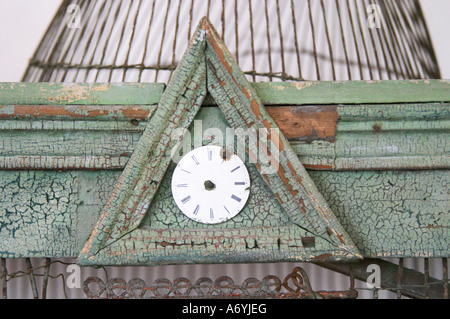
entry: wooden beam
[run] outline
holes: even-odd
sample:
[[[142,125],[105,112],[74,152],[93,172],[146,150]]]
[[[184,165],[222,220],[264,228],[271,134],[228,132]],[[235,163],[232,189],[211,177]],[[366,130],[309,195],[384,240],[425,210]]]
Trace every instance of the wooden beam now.
[[[0,84],[0,105],[47,105],[51,104],[56,105],[130,105],[157,104],[161,98],[165,85],[161,83],[24,83],[26,82],[16,83],[5,82]]]
[[[250,83],[264,105],[308,105],[347,104],[412,103],[450,102],[450,80],[381,80],[379,81],[334,81],[276,82],[268,82]],[[165,88],[165,84],[161,83],[41,83],[20,83],[2,82],[0,86],[0,105],[31,105],[35,104],[80,105],[118,105],[157,104],[160,99]],[[216,105],[211,95],[207,95],[202,105]]]
[[[337,82],[323,81],[287,82],[260,82],[251,84],[260,98],[264,105],[283,105],[354,104],[400,103],[413,103],[446,102],[450,102],[450,81],[446,80],[382,80],[380,81],[335,81]],[[211,96],[207,96],[203,105],[211,105],[215,104]]]

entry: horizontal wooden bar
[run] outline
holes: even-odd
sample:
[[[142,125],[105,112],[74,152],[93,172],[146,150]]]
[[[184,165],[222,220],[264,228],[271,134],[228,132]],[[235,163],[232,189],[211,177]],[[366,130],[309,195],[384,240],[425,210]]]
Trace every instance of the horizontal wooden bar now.
[[[49,104],[47,105],[0,105],[0,119],[44,119],[49,118],[82,120],[85,119],[89,120],[93,118],[97,121],[102,120],[108,121],[115,120],[133,120],[131,119],[142,120],[150,116],[155,111],[157,106],[145,104],[146,105],[57,105]]]
[[[4,82],[0,84],[0,105],[47,105],[51,104],[56,105],[146,105],[157,104],[161,98],[163,92],[165,88],[165,84],[161,83],[28,83],[22,82],[18,83]]]
[[[409,169],[442,169],[450,167],[449,133],[450,127],[450,108],[448,103],[427,103],[423,104],[403,104],[290,106],[268,106],[267,110],[279,127],[306,168],[316,170],[386,170]],[[34,106],[18,106],[18,112],[0,116],[0,168],[9,170],[20,169],[51,169],[53,164],[56,169],[117,169],[123,167],[133,152],[136,144],[145,128],[148,120],[157,107],[152,105],[118,106],[96,106],[62,105]],[[205,112],[218,110],[214,107],[206,107]],[[28,108],[32,111],[29,116],[22,108]],[[121,159],[112,161],[111,158]]]
[[[252,83],[267,106],[267,110],[292,146],[306,168],[319,170],[428,169],[441,169],[450,167],[448,132],[450,128],[450,107],[446,101],[450,100],[450,82],[442,80],[422,80],[418,81],[374,81],[271,83]],[[0,83],[0,131],[2,142],[0,168],[9,169],[24,167],[31,169],[49,169],[51,163],[60,168],[70,167],[74,169],[116,169],[124,165],[132,152],[138,137],[157,107],[164,85],[156,83],[93,84],[11,83]],[[63,131],[41,140],[36,144],[36,131]],[[99,150],[98,145],[110,145],[114,139],[120,143],[109,152]],[[72,139],[80,147],[67,147],[72,141],[64,136],[65,132],[77,132]],[[99,136],[97,140],[90,138],[92,134]],[[138,136],[130,139],[131,133]],[[116,134],[123,130],[123,136]],[[88,158],[98,158],[94,162]],[[109,158],[121,158],[114,161]],[[46,160],[45,155],[53,160]]]
[[[13,170],[11,171],[20,170],[88,170],[123,169],[129,159],[129,156],[122,156],[0,156],[0,169],[5,170]]]
[[[259,82],[251,84],[265,105],[307,105],[330,104],[365,104],[388,103],[411,103],[450,102],[450,81],[446,80],[382,80],[378,81],[315,81],[293,82]],[[0,105],[34,105],[45,104],[72,105],[116,105],[157,104],[160,99],[165,88],[165,84],[161,83],[28,83],[22,82],[18,83],[4,82],[0,84]],[[209,94],[202,105],[215,105],[214,101]]]
[[[299,105],[340,104],[366,104],[389,103],[413,103],[446,102],[450,102],[450,81],[446,80],[383,80],[379,81],[338,81],[334,82],[328,81],[280,82],[268,82],[252,83],[253,88],[255,89],[259,97],[265,105]],[[203,104],[208,105],[216,104],[209,95]]]

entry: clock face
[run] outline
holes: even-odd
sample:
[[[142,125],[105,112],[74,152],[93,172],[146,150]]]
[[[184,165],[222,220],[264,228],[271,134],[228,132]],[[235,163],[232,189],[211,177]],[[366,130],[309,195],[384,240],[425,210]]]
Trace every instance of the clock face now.
[[[238,156],[234,154],[224,154],[223,148],[219,146],[204,146],[195,149],[186,154],[179,162],[173,173],[171,185],[172,194],[176,204],[185,215],[198,222],[209,224],[215,224],[223,222],[236,216],[243,208],[249,196],[250,190],[250,179],[246,166]]]

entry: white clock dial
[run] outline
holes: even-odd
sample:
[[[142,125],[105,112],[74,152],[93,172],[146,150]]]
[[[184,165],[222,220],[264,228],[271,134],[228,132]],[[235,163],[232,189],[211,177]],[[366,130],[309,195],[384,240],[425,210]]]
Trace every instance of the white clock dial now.
[[[223,222],[234,217],[242,210],[246,203],[250,192],[250,179],[246,166],[238,156],[233,154],[224,159],[222,147],[213,145],[200,147],[193,150],[186,154],[179,162],[173,173],[171,185],[172,194],[176,204],[185,215],[198,222],[209,224],[215,224]]]

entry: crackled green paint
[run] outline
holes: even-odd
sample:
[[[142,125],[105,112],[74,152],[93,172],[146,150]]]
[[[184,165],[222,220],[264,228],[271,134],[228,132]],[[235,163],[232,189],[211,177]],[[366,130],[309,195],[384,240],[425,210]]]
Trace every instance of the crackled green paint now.
[[[24,83],[26,82],[18,83],[5,82],[0,84],[0,88],[2,105],[97,105],[150,105],[158,103],[164,91],[165,85],[161,83],[141,83],[137,84],[123,83]]]
[[[449,255],[448,241],[450,224],[448,206],[449,170],[414,171],[309,172],[311,178],[364,257],[440,257]],[[0,236],[2,257],[77,257],[110,197],[122,171],[89,171],[77,170],[64,172],[52,171],[0,171],[0,182],[2,209],[0,216],[1,223]],[[269,189],[262,181],[254,166],[249,166],[253,186],[248,207],[229,223],[218,226],[224,228],[222,243],[227,237],[226,228],[239,225],[247,227],[255,225],[269,237],[268,227],[275,226],[293,238],[310,237],[311,233],[299,233],[289,227],[292,223],[276,201],[270,195]],[[152,231],[166,227],[173,229],[203,229],[212,227],[195,223],[179,214],[170,196],[170,176],[175,164],[171,163],[148,212],[139,227]],[[202,121],[203,131],[211,127],[219,127],[224,130],[224,118],[218,108],[202,108],[195,118]],[[212,232],[210,244],[201,239],[194,245],[192,240],[187,242],[170,240],[157,233],[159,240],[150,241],[156,246],[170,250],[209,245],[214,241]],[[263,247],[263,243],[256,233],[246,235],[246,240],[236,232],[231,234],[241,239],[227,244],[247,247],[250,259],[259,260],[254,246]],[[283,244],[292,246],[299,245],[281,239],[275,246],[275,252]],[[284,254],[276,256],[282,260],[294,260],[285,248]],[[315,243],[315,248],[326,247],[319,237]],[[165,257],[166,262],[177,263],[173,258]],[[212,262],[214,258],[210,255],[203,262]],[[141,235],[146,238],[152,237],[148,233]],[[111,257],[110,262],[121,261]],[[117,245],[110,249],[123,249]],[[228,256],[230,263],[236,258]]]
[[[205,90],[206,72],[201,62],[203,42],[197,40],[192,42],[174,74],[171,83],[160,100],[158,108],[152,116],[121,176],[90,237],[79,256],[79,261],[83,263],[108,263],[113,261],[103,260],[103,249],[120,240],[125,235],[138,227],[147,210],[151,200],[158,187],[160,181],[164,175],[170,162],[170,151],[175,143],[171,138],[171,132],[178,127],[188,126],[192,121],[204,98]],[[139,265],[139,256],[123,254],[123,258],[133,257],[135,261],[128,261]]]
[[[235,228],[223,228],[226,237],[217,229],[171,227],[170,218],[176,212],[170,211],[166,202],[162,212],[157,211],[157,218],[168,223],[163,228],[153,229],[151,216],[147,227],[139,228],[151,203],[156,206],[153,201],[171,160],[170,153],[178,140],[171,138],[171,133],[177,128],[187,128],[197,113],[209,89],[232,128],[247,128],[253,116],[264,122],[271,121],[272,128],[277,128],[270,116],[264,114],[263,107],[242,73],[225,48],[206,18],[200,23],[190,44],[159,103],[122,174],[113,193],[89,239],[77,259],[80,264],[121,264],[149,265],[169,263],[242,262],[298,260],[353,260],[361,257],[351,240],[312,183],[303,167],[280,132],[281,169],[271,175],[262,175],[271,190],[264,195],[279,201],[281,208],[276,212],[286,211],[290,226],[262,226],[253,224],[250,219],[240,225],[235,221]],[[219,94],[213,85],[222,85],[229,90],[243,90],[252,97],[233,108],[228,105],[230,96]],[[235,69],[232,80],[217,73],[221,68],[230,66]],[[315,237],[317,244],[313,247],[306,246],[301,242],[306,235]],[[244,124],[238,121],[242,115],[245,119]],[[249,246],[247,240],[253,240],[254,244]],[[215,48],[215,52],[208,51],[210,46]],[[248,212],[254,213],[256,209],[249,208]],[[216,61],[219,56],[227,60]],[[260,171],[260,166],[256,162],[255,167]],[[220,46],[223,51],[216,51]],[[238,99],[235,94],[231,99]]]
[[[177,229],[237,228],[283,226],[292,224],[287,216],[267,185],[262,179],[254,164],[247,162],[247,166],[251,180],[250,197],[249,195],[248,203],[240,213],[234,218],[222,223],[213,225],[196,222],[184,215],[178,207],[171,196],[171,178],[177,163],[172,161],[166,173],[147,213],[139,228],[152,229],[162,229],[166,228]],[[224,138],[225,136],[227,127],[229,127],[221,111],[217,108],[201,108],[195,117],[195,121],[199,121],[198,127],[193,123],[189,129],[191,140],[191,149],[195,147],[194,143],[197,134],[201,134],[203,146],[212,143],[216,145],[225,146],[225,138],[220,141],[219,139],[215,140],[206,134],[210,128],[220,129]],[[237,153],[237,145],[235,145],[235,153]],[[199,132],[200,124],[203,131]]]
[[[252,85],[259,96],[265,105],[280,104],[289,105],[348,104],[360,104],[413,103],[450,102],[450,82],[447,80],[391,80],[389,81],[333,81],[335,82],[321,81],[317,82],[311,81],[296,82],[256,83]]]
[[[448,257],[450,253],[450,218],[449,193],[450,170],[433,170],[432,171],[336,172],[331,173],[317,172],[310,172],[311,176],[342,224],[366,257]]]
[[[449,148],[450,86],[447,80],[412,81],[264,83],[251,84],[262,103],[273,107],[291,105],[293,111],[307,108],[311,112],[320,112],[319,104],[333,104],[337,111],[336,134],[334,140],[312,139],[293,139],[289,141],[294,153],[307,168],[325,171],[308,171],[312,181],[364,257],[449,257]],[[112,194],[117,191],[116,183],[134,183],[142,172],[137,170],[126,180],[121,179],[123,169],[129,161],[139,167],[132,154],[146,152],[137,146],[141,136],[165,137],[168,132],[144,132],[151,121],[163,121],[174,100],[182,106],[195,90],[193,86],[161,101],[164,84],[82,84],[0,83],[0,257],[77,257],[102,214]],[[311,232],[295,228],[285,212],[275,215],[277,201],[268,198],[262,203],[256,199],[267,191],[257,181],[254,200],[261,206],[249,206],[242,216],[253,218],[251,230],[238,228],[209,231],[206,227],[187,232],[180,228],[198,226],[179,219],[178,215],[167,216],[154,214],[157,206],[170,207],[171,203],[164,191],[168,184],[166,177],[158,191],[138,192],[139,201],[156,193],[148,214],[141,224],[140,219],[129,220],[122,229],[100,229],[108,234],[124,240],[112,240],[101,258],[91,262],[127,264],[146,263],[154,257],[162,263],[266,261],[259,252],[262,247],[272,253],[271,257],[278,260],[313,259],[314,250],[306,247],[301,254],[292,247],[302,247],[301,237],[311,237]],[[314,249],[326,257],[334,256],[328,242],[317,236]],[[169,233],[159,227],[168,222],[180,232]],[[167,160],[164,165],[154,168],[164,174],[166,164],[168,175],[172,168]],[[242,254],[238,257],[226,250],[233,246]],[[140,249],[148,252],[137,257],[129,253]],[[202,105],[217,104],[211,96]],[[187,124],[193,120],[193,113],[182,121]],[[141,206],[141,217],[145,216],[148,206]],[[119,214],[105,218],[118,219],[125,217]],[[262,207],[267,215],[262,216],[257,210]],[[250,168],[253,180],[257,169]],[[155,254],[153,248],[168,254]],[[277,226],[276,234],[268,226]],[[184,73],[186,84],[191,78]],[[140,160],[150,159],[149,153]],[[125,206],[126,200],[117,200]],[[270,238],[281,239],[271,243]],[[168,146],[162,143],[159,150]],[[109,240],[106,235],[100,242]]]
[[[431,171],[385,171],[343,172],[309,171],[311,177],[337,217],[354,241],[361,253],[367,258],[390,257],[449,257],[450,222],[449,218],[448,193],[450,176],[448,170],[433,170]],[[9,258],[26,257],[52,257],[73,258],[77,257],[90,234],[122,171],[86,171],[78,170],[69,172],[47,171],[0,171],[0,183],[2,207],[0,214],[2,225],[0,229],[0,256]],[[277,225],[289,226],[289,222],[280,216]],[[249,248],[254,246],[254,241],[248,241]],[[265,223],[255,220],[263,228]]]
[[[450,103],[423,103],[421,104],[395,104],[343,105],[335,107],[339,118],[336,124],[336,134],[333,141],[324,140],[319,137],[311,139],[289,139],[289,143],[303,165],[310,169],[341,170],[406,169],[429,169],[446,168],[450,166],[448,135],[450,127]],[[55,167],[62,169],[123,169],[134,150],[147,124],[157,107],[138,106],[134,112],[140,114],[140,118],[125,116],[119,113],[103,115],[95,107],[96,113],[87,119],[74,119],[65,115],[42,116],[37,120],[24,119],[22,114],[0,119],[0,169],[51,169]],[[320,112],[320,108],[308,106],[293,106],[289,108],[293,114],[306,108],[311,112]],[[104,116],[112,116],[108,121]]]
[[[42,172],[24,171],[22,172],[1,172],[0,197],[1,206],[0,221],[1,246],[0,250],[2,257],[15,257],[37,255],[43,252],[48,255],[63,256],[73,254],[72,244],[78,237],[75,226],[77,204],[74,200],[74,193],[76,193],[76,182],[72,173],[62,174]]]

